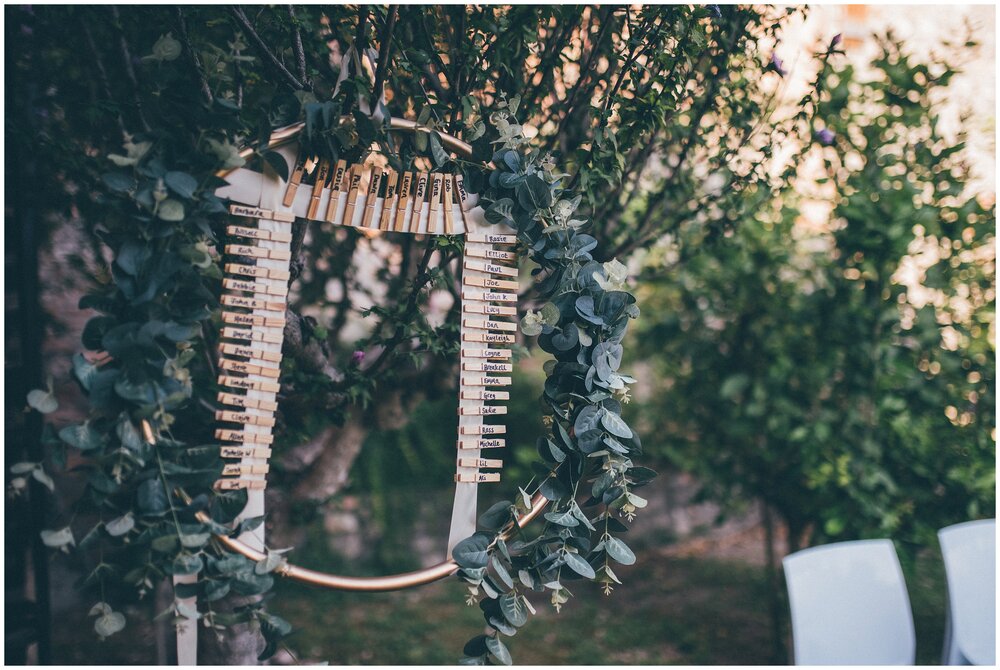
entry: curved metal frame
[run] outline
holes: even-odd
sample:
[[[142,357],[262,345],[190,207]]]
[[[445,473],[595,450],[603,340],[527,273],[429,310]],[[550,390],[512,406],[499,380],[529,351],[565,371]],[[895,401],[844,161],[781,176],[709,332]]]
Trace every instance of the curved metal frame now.
[[[459,567],[453,559],[449,558],[439,564],[411,572],[375,577],[351,577],[318,571],[290,564],[283,564],[274,571],[287,578],[321,587],[350,591],[375,592],[399,590],[427,584],[455,574]],[[501,537],[508,538],[517,530],[525,526],[542,513],[548,501],[540,493],[533,496],[531,509],[520,515],[501,532]],[[229,549],[254,561],[261,561],[267,555],[234,538],[224,535],[216,535],[217,539]],[[273,147],[292,141],[304,127],[304,123],[298,123],[277,130],[272,133],[268,146]],[[444,147],[467,157],[471,157],[472,145],[448,134],[439,132]],[[404,119],[392,118],[389,125],[392,130],[414,132],[423,128],[415,122]],[[196,516],[202,522],[210,521],[209,514],[200,511]],[[253,153],[254,148],[246,148],[240,154],[245,157]],[[219,172],[219,176],[225,176],[230,170]]]

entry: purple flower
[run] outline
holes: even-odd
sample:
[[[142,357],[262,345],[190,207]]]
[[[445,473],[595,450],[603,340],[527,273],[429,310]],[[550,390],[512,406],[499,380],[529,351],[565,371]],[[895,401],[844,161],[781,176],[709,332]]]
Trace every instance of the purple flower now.
[[[835,141],[835,133],[829,129],[825,128],[813,133],[816,139],[822,146],[830,146]]]
[[[783,77],[787,74],[787,70],[785,70],[782,60],[777,56],[776,52],[772,52],[770,59],[769,69],[773,69],[779,76]]]
[[[842,41],[842,35],[843,34],[839,33],[833,37],[830,43],[829,50],[832,51],[838,48]]]
[[[712,4],[707,6],[710,12],[717,18],[722,18],[721,10],[718,4]]]
[[[365,351],[357,350],[353,352],[351,359],[353,364],[358,365],[364,360],[365,356]]]

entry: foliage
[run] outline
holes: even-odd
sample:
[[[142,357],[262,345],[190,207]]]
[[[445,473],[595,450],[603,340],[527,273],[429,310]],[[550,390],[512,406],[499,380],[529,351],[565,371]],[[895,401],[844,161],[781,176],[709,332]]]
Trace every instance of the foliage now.
[[[537,313],[529,310],[520,323],[523,333],[538,336],[538,347],[555,357],[546,363],[547,376],[541,401],[547,433],[538,439],[537,448],[541,461],[534,466],[538,483],[533,492],[521,490],[518,498],[493,504],[478,520],[482,530],[455,546],[453,555],[469,585],[469,604],[478,601],[486,622],[496,633],[475,637],[466,644],[463,662],[511,664],[511,656],[500,635],[513,636],[534,610],[524,591],[547,592],[556,611],[572,595],[563,582],[582,578],[601,582],[607,595],[619,581],[610,564],[634,564],[635,554],[614,534],[628,529],[616,517],[631,518],[647,502],[634,492],[654,476],[654,472],[633,464],[632,457],[641,453],[641,440],[621,418],[622,403],[628,401],[628,387],[635,379],[619,372],[628,322],[640,313],[617,270],[620,264],[595,262],[591,253],[598,241],[582,230],[588,222],[573,215],[582,198],[564,189],[552,159],[544,159],[537,150],[525,151],[514,100],[502,103],[490,120],[500,133],[485,196],[487,222],[514,228],[538,268],[533,271],[540,300],[547,301]],[[531,508],[531,493],[538,492],[551,501],[538,534],[528,534],[514,519]],[[590,495],[580,504],[588,486]]]
[[[910,549],[933,544],[935,531],[944,525],[991,514],[995,504],[994,383],[994,205],[968,193],[969,170],[962,160],[962,141],[948,140],[939,130],[935,96],[944,92],[955,71],[947,62],[916,63],[889,37],[872,63],[872,75],[861,75],[851,66],[826,62],[818,78],[823,95],[810,119],[817,134],[810,158],[823,167],[814,196],[832,205],[832,226],[821,231],[801,222],[807,197],[785,192],[780,200],[761,199],[758,211],[712,252],[671,265],[674,252],[666,247],[643,275],[650,283],[640,299],[650,314],[639,339],[655,359],[657,374],[672,384],[660,387],[649,416],[670,417],[650,428],[664,435],[670,457],[704,477],[719,500],[739,493],[759,498],[779,512],[788,526],[791,544],[891,535]],[[808,191],[807,173],[794,184],[799,193]]]
[[[45,7],[11,8],[7,34],[19,113],[6,117],[6,135],[22,155],[57,169],[40,171],[37,199],[51,228],[78,224],[89,237],[78,258],[88,292],[80,307],[96,312],[82,336],[88,355],[74,358],[74,374],[89,398],[91,414],[81,425],[61,426],[50,445],[54,463],[65,463],[67,446],[83,457],[84,496],[52,542],[75,536],[91,568],[85,584],[98,593],[122,582],[141,596],[170,574],[199,574],[198,583],[177,588],[177,597],[199,593],[199,613],[175,603],[168,615],[203,618],[210,627],[253,620],[268,637],[267,656],[287,626],[255,601],[217,611],[232,595],[257,596],[271,588],[270,561],[256,567],[211,540],[211,532],[241,532],[229,525],[242,506],[242,494],[219,494],[209,489],[221,466],[212,436],[222,205],[213,195],[218,170],[243,164],[237,147],[264,141],[273,129],[303,119],[315,150],[355,159],[374,144],[403,165],[466,170],[470,187],[512,204],[493,208],[492,217],[513,220],[545,273],[525,297],[557,304],[559,323],[545,306],[523,324],[557,358],[547,396],[554,414],[551,459],[566,459],[557,477],[542,476],[566,536],[524,551],[554,556],[575,571],[612,579],[604,564],[584,568],[583,554],[629,556],[615,543],[585,546],[582,513],[560,487],[585,480],[588,464],[615,464],[598,482],[608,505],[638,506],[625,490],[630,429],[618,419],[616,400],[564,397],[619,383],[620,339],[632,300],[625,291],[608,290],[624,278],[611,259],[651,245],[663,232],[694,226],[694,241],[726,231],[740,218],[746,188],[771,189],[761,159],[789,125],[761,125],[770,105],[754,85],[768,68],[767,47],[779,32],[784,13],[748,7],[451,6],[258,8],[250,16],[240,7]],[[356,231],[302,226],[293,246],[292,298],[283,364],[276,452],[290,450],[346,419],[348,407],[431,386],[456,352],[457,309],[437,328],[424,317],[433,291],[456,293],[458,282],[449,262],[461,251],[455,240],[419,252],[411,239],[369,239]],[[521,99],[521,128],[538,148],[560,152],[573,171],[568,183],[584,194],[578,219],[566,204],[548,212],[556,176],[543,170],[537,153],[501,165],[493,183],[441,151],[436,133],[450,131],[474,143],[476,161],[493,155],[486,119],[502,108],[499,90]],[[393,135],[358,109],[384,81],[389,92],[382,108],[391,115],[416,117],[432,129],[407,138]],[[341,53],[363,53],[378,44],[374,73],[356,67],[335,93]],[[359,259],[381,259],[376,288],[358,278]],[[624,454],[583,459],[581,450],[601,451],[598,438]],[[541,205],[553,234],[524,219]],[[101,631],[114,632],[120,620],[100,608]],[[292,490],[295,474],[271,478],[283,493]],[[598,223],[591,235],[575,230],[587,217]],[[521,136],[510,120],[501,130],[509,141]],[[503,644],[495,638],[488,652],[504,660]],[[274,158],[265,152],[249,157],[251,167]],[[576,280],[579,305],[564,296]],[[191,493],[191,503],[174,495],[179,486]],[[198,510],[211,513],[210,524],[195,519]],[[709,172],[726,188],[708,187]],[[382,295],[399,298],[372,308]],[[589,429],[585,444],[573,429]],[[359,305],[370,318],[358,325]],[[522,601],[506,599],[512,613]]]

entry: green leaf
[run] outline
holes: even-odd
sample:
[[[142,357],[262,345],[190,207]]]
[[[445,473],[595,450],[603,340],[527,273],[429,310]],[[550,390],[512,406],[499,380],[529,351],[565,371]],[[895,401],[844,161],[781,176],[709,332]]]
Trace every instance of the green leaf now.
[[[483,568],[487,566],[489,556],[487,550],[490,543],[490,537],[482,533],[478,533],[458,543],[453,550],[452,557],[460,567],[472,569]]]
[[[111,520],[105,523],[105,527],[107,531],[112,537],[116,537],[124,535],[134,528],[135,522],[134,516],[131,512],[127,512],[126,514]]]
[[[112,191],[122,193],[130,191],[135,188],[135,180],[130,176],[117,172],[106,173],[101,176],[103,183]]]
[[[17,475],[29,473],[38,467],[38,463],[28,462],[19,462],[10,466],[9,470],[12,474]]]
[[[601,421],[601,417],[602,409],[593,405],[588,405],[583,408],[578,415],[574,423],[574,430],[577,436],[579,436],[598,427]]]
[[[574,516],[570,510],[565,510],[561,512],[549,512],[544,515],[545,519],[554,524],[566,527],[575,527],[579,525],[579,520]]]
[[[508,150],[503,153],[503,162],[511,172],[519,172],[521,169],[521,159],[519,154],[513,150]]]
[[[505,500],[494,504],[478,518],[479,525],[488,530],[494,530],[498,529],[512,519],[512,503]]]
[[[485,644],[487,637],[486,635],[480,634],[468,641],[463,648],[463,653],[469,657],[476,657],[484,655],[488,651]]]
[[[526,588],[533,589],[535,586],[535,580],[531,572],[521,569],[523,570],[519,570],[518,575],[519,580]]]
[[[123,446],[134,451],[138,451],[143,447],[144,441],[139,431],[131,421],[126,413],[123,412],[119,417],[116,427],[116,432]]]
[[[503,584],[508,589],[512,589],[514,585],[511,576],[501,561],[494,555],[490,560],[490,564],[492,567],[496,576]]]
[[[416,147],[417,151],[423,153],[427,151],[428,147],[428,140],[429,132],[418,130],[413,135],[414,146]]]
[[[274,571],[284,560],[281,554],[269,551],[264,559],[262,559],[256,563],[254,570],[255,573],[259,575],[263,575]]]
[[[262,152],[261,156],[280,178],[283,182],[288,182],[289,178],[289,169],[286,159],[278,152],[269,150]]]
[[[172,61],[179,57],[182,51],[182,47],[179,41],[172,37],[172,33],[168,33],[159,38],[153,45],[151,55],[144,57],[144,59],[148,58],[159,61]]]
[[[610,535],[604,542],[604,548],[610,558],[623,565],[631,565],[635,563],[636,557],[630,548],[621,540]]]
[[[725,379],[719,390],[719,395],[723,398],[730,400],[735,399],[749,384],[749,378],[744,374],[736,374]]]
[[[451,161],[449,154],[443,149],[439,133],[435,131],[430,134],[430,145],[431,153],[435,163],[439,167],[444,165]]]
[[[45,390],[37,389],[30,391],[27,395],[27,403],[30,407],[43,414],[48,414],[58,410],[58,402],[51,389]]]
[[[168,198],[160,203],[156,211],[159,218],[165,221],[172,222],[178,222],[184,220],[185,216],[185,212],[183,204],[179,201]]]
[[[99,602],[94,604],[89,611],[88,616],[102,615],[106,614],[110,614],[113,610],[110,605],[105,602]]]
[[[499,601],[500,609],[505,619],[512,625],[516,627],[522,627],[527,621],[527,611],[519,596],[515,593],[508,593],[500,597]]]
[[[519,323],[519,327],[522,333],[528,337],[534,337],[542,333],[543,327],[543,322],[537,314],[529,310],[521,319]]]
[[[616,414],[610,411],[604,410],[601,416],[601,422],[604,428],[613,435],[625,439],[631,438],[634,434],[627,424]]]
[[[501,616],[500,617],[487,615],[488,624],[499,633],[508,636],[515,636],[518,630],[508,622]]]
[[[205,600],[210,602],[218,600],[226,596],[230,591],[230,584],[228,580],[213,580],[205,581],[205,587],[204,596]]]
[[[514,201],[508,198],[501,198],[489,204],[485,211],[484,216],[488,223],[496,225],[500,224],[512,227],[514,227],[513,212]]]
[[[88,391],[91,389],[91,382],[98,372],[98,367],[92,364],[80,353],[76,353],[72,358],[73,370],[75,375],[83,388]]]
[[[550,190],[548,184],[535,174],[529,174],[516,188],[516,194],[520,205],[529,212],[533,212],[547,208],[552,204],[552,195]]]
[[[559,324],[561,316],[559,309],[553,303],[546,303],[539,312],[542,318],[543,324],[555,327]]]
[[[160,515],[166,513],[169,508],[169,500],[162,482],[157,478],[153,478],[145,481],[139,486],[137,495],[138,507],[141,513],[148,515]]]
[[[202,569],[203,565],[201,557],[197,555],[187,554],[180,554],[174,560],[172,566],[173,575],[181,575],[196,574]]]
[[[846,523],[843,518],[835,517],[827,518],[824,524],[824,531],[826,535],[833,537],[842,533],[846,527]]]
[[[58,434],[59,438],[68,444],[82,451],[85,451],[98,448],[103,444],[103,436],[90,426],[89,421],[79,425],[71,425],[60,430]]]
[[[602,342],[595,346],[592,353],[592,360],[597,371],[597,375],[601,380],[606,381],[610,378],[613,372],[618,370],[621,362],[623,352],[623,348],[620,344],[612,342]]]
[[[176,534],[170,534],[157,537],[152,540],[150,545],[153,550],[158,552],[168,554],[173,552],[177,547],[179,539]]]
[[[95,620],[94,627],[95,632],[103,639],[108,637],[124,629],[126,622],[125,616],[119,612],[110,612],[99,617]]]
[[[586,560],[578,554],[568,551],[564,551],[564,558],[568,567],[578,574],[588,579],[592,579],[596,576],[594,570]]]
[[[187,173],[178,171],[171,171],[166,173],[164,178],[166,185],[178,195],[186,199],[191,199],[198,187],[198,183],[196,179]]]
[[[57,549],[61,549],[75,544],[75,540],[72,531],[68,526],[57,530],[43,530],[39,533],[43,543],[48,547]]]
[[[487,637],[485,641],[486,646],[490,654],[495,660],[504,665],[512,665],[512,660],[509,651],[503,643],[498,637]]]
[[[196,607],[186,602],[179,600],[175,600],[174,606],[178,615],[195,622],[203,617]]]
[[[211,537],[211,533],[187,533],[180,536],[182,547],[190,549],[199,548],[207,544]]]

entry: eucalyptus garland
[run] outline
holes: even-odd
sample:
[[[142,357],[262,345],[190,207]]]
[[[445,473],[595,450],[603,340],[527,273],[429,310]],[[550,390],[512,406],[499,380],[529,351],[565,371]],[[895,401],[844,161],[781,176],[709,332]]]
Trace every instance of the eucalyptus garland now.
[[[79,450],[86,487],[69,524],[43,531],[45,544],[68,553],[83,550],[96,559],[82,583],[100,596],[91,610],[95,631],[104,638],[126,627],[121,586],[143,598],[163,579],[178,575],[197,576],[191,583],[174,584],[175,599],[160,616],[192,620],[220,633],[234,624],[251,623],[267,640],[261,659],[271,656],[292,627],[262,604],[284,559],[278,550],[256,563],[230,551],[214,537],[241,534],[264,522],[261,518],[234,521],[246,502],[245,491],[219,492],[211,488],[222,468],[218,447],[210,438],[212,393],[221,272],[212,248],[219,248],[226,209],[213,192],[220,183],[214,172],[244,164],[231,132],[201,135],[181,160],[167,139],[154,133],[126,136],[122,152],[108,156],[99,191],[107,215],[98,232],[114,258],[79,305],[99,312],[85,327],[82,344],[94,354],[74,356],[73,370],[91,405],[88,421],[49,432],[48,445],[58,466],[67,463],[66,446]],[[453,554],[469,587],[469,600],[478,601],[495,635],[474,637],[464,649],[469,662],[511,662],[500,635],[512,635],[533,609],[524,593],[546,591],[557,610],[571,595],[565,583],[584,578],[602,583],[607,594],[618,580],[610,563],[629,564],[636,559],[617,535],[645,501],[633,492],[655,474],[630,460],[641,451],[640,440],[620,416],[633,378],[619,372],[627,321],[639,315],[634,297],[625,290],[625,266],[594,261],[595,238],[583,232],[588,223],[573,216],[581,198],[567,196],[552,160],[531,149],[515,117],[516,101],[501,100],[491,118],[495,168],[487,178],[470,167],[466,177],[482,192],[488,222],[513,226],[537,268],[534,290],[543,306],[526,314],[519,325],[526,336],[537,336],[540,349],[552,354],[543,398],[548,434],[538,440],[537,485],[516,500],[496,503],[479,520],[483,530],[458,545]],[[506,543],[499,535],[538,490],[552,502],[540,533],[530,539],[523,533]],[[353,114],[353,126],[365,131],[351,146],[389,139],[385,129]],[[51,391],[38,390],[28,401],[44,414],[55,410]],[[17,464],[23,470],[41,481],[49,478],[36,464]],[[343,129],[334,124],[316,132],[315,144]],[[430,151],[438,167],[450,160],[441,151]],[[477,156],[490,140],[483,136],[477,143]],[[80,536],[73,532],[84,520],[88,525]],[[197,609],[184,601],[197,596]]]
[[[637,380],[619,371],[628,321],[640,315],[635,297],[626,290],[626,267],[616,260],[600,264],[592,256],[598,241],[586,232],[587,220],[574,216],[582,197],[564,190],[552,159],[528,148],[529,143],[515,117],[517,100],[501,101],[491,119],[499,134],[488,188],[484,194],[487,222],[513,227],[535,265],[535,289],[543,307],[526,313],[519,324],[524,335],[537,337],[538,346],[554,357],[545,364],[547,375],[541,400],[546,433],[536,441],[540,461],[533,464],[538,482],[533,491],[520,489],[518,499],[496,502],[478,519],[481,530],[457,545],[453,552],[461,579],[468,583],[468,604],[478,604],[492,633],[475,636],[465,645],[463,664],[511,664],[511,656],[501,636],[513,636],[535,611],[527,593],[545,593],[557,611],[572,596],[567,584],[580,579],[599,582],[607,595],[619,581],[611,565],[635,563],[635,554],[619,536],[645,502],[635,491],[656,476],[652,470],[635,465],[632,458],[642,453],[640,438],[622,418],[622,405],[630,400],[628,386]],[[516,529],[515,516],[528,510],[535,490],[550,501],[541,528],[531,534],[520,529],[508,540],[503,539]]]

